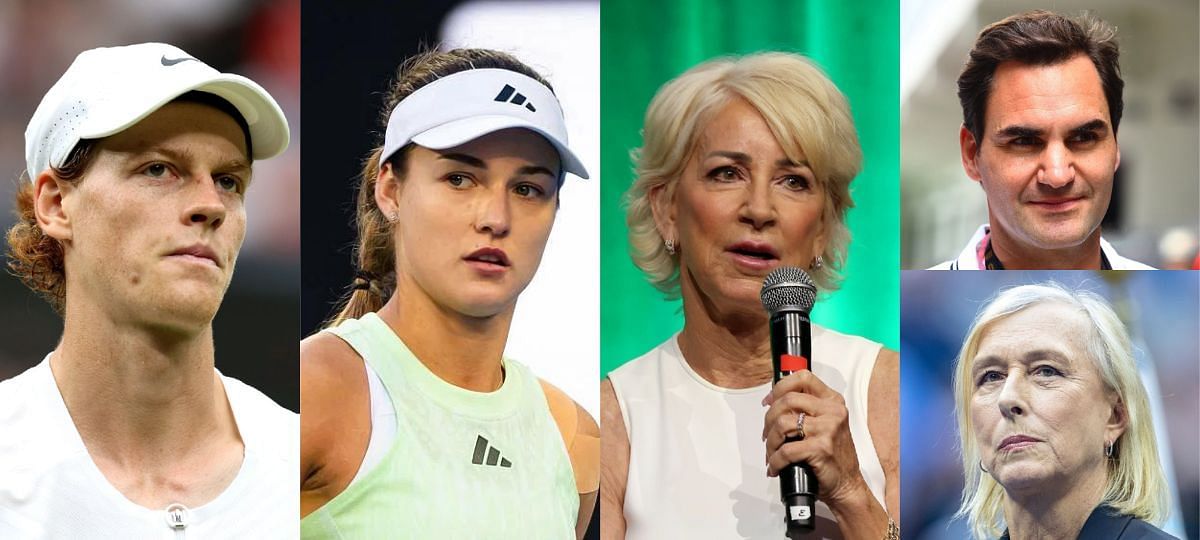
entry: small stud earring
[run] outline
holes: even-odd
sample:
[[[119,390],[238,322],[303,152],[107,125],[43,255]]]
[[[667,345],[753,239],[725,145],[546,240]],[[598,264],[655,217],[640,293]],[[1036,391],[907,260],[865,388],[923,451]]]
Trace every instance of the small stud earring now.
[[[666,249],[670,255],[674,255],[676,252],[674,241],[669,239],[665,239],[664,244]]]
[[[813,260],[810,266],[810,270],[820,270],[824,265],[822,257],[818,254]]]

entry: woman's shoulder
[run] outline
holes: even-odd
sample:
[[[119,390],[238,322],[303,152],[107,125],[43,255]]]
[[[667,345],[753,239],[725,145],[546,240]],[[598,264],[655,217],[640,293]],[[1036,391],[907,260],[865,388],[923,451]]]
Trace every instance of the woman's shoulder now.
[[[322,410],[329,406],[335,408],[339,402],[347,397],[347,392],[358,393],[366,393],[366,381],[364,361],[351,345],[336,335],[323,331],[302,340],[300,346],[300,375],[302,408],[305,403],[310,404],[309,411]]]
[[[591,414],[563,391],[544,379],[538,379],[546,398],[549,409],[566,447],[575,476],[578,493],[591,493],[599,488],[599,469],[600,427]]]
[[[341,375],[348,371],[353,372],[358,370],[349,368],[362,366],[361,358],[350,344],[334,333],[322,331],[302,340],[300,346],[300,359],[302,376],[306,370],[310,370],[312,374],[321,377],[328,377],[332,375]]]
[[[564,439],[574,440],[579,437],[599,437],[599,425],[585,408],[580,405],[562,390],[545,380],[539,378],[538,381],[541,386],[551,413],[559,429],[564,435]]]
[[[637,357],[610,371],[608,377],[612,380],[614,376],[618,379],[636,379],[644,380],[648,377],[652,377],[660,362],[665,358],[676,358],[682,356],[677,343],[678,333],[674,333],[664,341]]]

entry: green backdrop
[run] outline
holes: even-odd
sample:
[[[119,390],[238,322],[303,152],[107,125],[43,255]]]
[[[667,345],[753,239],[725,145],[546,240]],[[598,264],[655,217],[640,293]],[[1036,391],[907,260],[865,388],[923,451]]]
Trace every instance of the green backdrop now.
[[[694,65],[715,56],[777,50],[799,52],[815,60],[849,98],[865,158],[863,171],[851,185],[856,206],[847,217],[853,235],[842,289],[815,305],[813,321],[845,333],[864,336],[897,350],[899,341],[899,145],[898,92],[899,68],[898,3],[893,0],[842,2],[787,0],[730,1],[710,0],[681,0],[657,2],[630,0],[603,0],[601,24],[601,163],[603,174],[601,189],[601,376],[655,346],[680,329],[683,323],[678,301],[668,302],[650,285],[629,258],[622,197],[633,179],[630,151],[641,146],[640,130],[644,112],[657,87]]]

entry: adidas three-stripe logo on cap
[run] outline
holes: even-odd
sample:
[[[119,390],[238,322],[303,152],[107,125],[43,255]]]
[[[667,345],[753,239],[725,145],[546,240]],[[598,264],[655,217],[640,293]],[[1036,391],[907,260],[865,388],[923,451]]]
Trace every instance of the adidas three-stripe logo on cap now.
[[[523,105],[531,112],[536,112],[536,109],[532,103],[527,101],[527,97],[520,93],[511,85],[506,84],[500,91],[494,99],[494,101],[511,103],[518,106]]]
[[[489,447],[489,441],[481,435],[478,435],[473,454],[472,463],[477,465],[496,466],[507,468],[512,468],[512,463],[506,458],[500,457],[500,451],[494,446]]]
[[[433,150],[449,149],[502,129],[525,128],[542,135],[557,149],[564,171],[586,178],[588,174],[580,159],[568,146],[568,135],[561,106],[549,86],[529,76],[503,69],[482,68],[462,71],[438,79],[416,90],[398,103],[390,114],[380,160],[387,160],[402,148],[411,143]]]

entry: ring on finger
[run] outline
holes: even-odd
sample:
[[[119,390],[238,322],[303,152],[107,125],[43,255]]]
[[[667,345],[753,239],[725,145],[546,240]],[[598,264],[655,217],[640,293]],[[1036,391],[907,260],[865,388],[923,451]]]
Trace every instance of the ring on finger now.
[[[806,412],[800,412],[797,419],[797,428],[798,432],[797,437],[800,441],[801,440],[805,439],[806,435],[803,424],[806,417]]]

